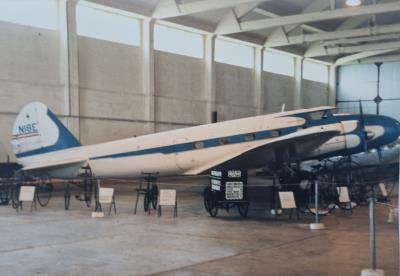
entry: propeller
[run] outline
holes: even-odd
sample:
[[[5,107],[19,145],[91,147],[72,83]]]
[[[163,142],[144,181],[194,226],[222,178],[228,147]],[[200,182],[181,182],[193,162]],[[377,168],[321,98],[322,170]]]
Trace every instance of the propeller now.
[[[367,131],[365,125],[364,115],[363,110],[361,99],[359,101],[359,106],[360,122],[362,129],[364,133],[363,138],[364,136],[364,150],[367,154],[368,150],[367,145]]]

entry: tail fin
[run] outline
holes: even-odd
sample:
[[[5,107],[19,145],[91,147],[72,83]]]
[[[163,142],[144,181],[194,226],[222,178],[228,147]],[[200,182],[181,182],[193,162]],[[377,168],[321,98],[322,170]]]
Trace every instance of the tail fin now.
[[[13,151],[17,158],[22,158],[66,149],[82,145],[51,111],[43,104],[39,102],[32,102],[25,106],[18,115],[13,127],[11,144]]]

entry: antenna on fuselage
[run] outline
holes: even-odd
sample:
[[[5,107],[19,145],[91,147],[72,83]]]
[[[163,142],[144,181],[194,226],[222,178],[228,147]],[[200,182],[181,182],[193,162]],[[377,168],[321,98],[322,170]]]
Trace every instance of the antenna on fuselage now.
[[[285,110],[285,104],[286,103],[282,104],[281,112],[284,112]]]

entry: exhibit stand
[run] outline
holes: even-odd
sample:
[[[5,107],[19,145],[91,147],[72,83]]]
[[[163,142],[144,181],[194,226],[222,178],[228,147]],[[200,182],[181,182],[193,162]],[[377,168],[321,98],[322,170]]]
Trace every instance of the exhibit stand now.
[[[318,207],[319,201],[319,194],[318,185],[318,181],[316,181],[314,182],[315,186],[315,223],[311,223],[309,227],[310,227],[311,230],[320,230],[325,229],[325,225],[319,221],[319,205]]]

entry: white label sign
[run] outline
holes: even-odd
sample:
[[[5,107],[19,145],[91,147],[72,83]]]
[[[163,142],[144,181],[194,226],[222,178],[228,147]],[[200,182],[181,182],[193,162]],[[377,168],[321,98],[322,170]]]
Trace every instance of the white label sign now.
[[[296,205],[293,192],[289,191],[287,192],[279,192],[279,196],[282,210],[283,209],[292,209],[297,208]]]
[[[34,200],[35,190],[36,187],[34,186],[21,186],[20,191],[19,197],[19,201],[25,201],[32,202]]]
[[[99,202],[102,204],[111,204],[113,199],[114,192],[114,188],[100,188],[99,193]]]
[[[212,190],[220,191],[221,180],[220,182],[220,180],[212,179],[211,178]]]
[[[228,173],[228,177],[231,178],[240,178],[241,176],[241,171],[239,170],[229,170]]]
[[[175,206],[176,204],[176,190],[174,189],[160,189],[159,200],[159,205],[162,206]]]
[[[211,175],[213,176],[222,177],[222,172],[220,171],[211,171]]]
[[[339,195],[339,202],[343,203],[347,203],[350,202],[350,198],[349,194],[348,187],[342,186],[344,187],[337,187],[337,191]]]
[[[243,199],[243,182],[226,182],[225,185],[225,196],[227,200],[239,200]]]

